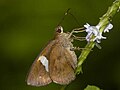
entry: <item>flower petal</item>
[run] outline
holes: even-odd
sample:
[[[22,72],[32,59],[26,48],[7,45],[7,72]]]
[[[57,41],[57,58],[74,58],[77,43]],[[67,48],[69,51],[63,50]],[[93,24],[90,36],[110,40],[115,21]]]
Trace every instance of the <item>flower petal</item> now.
[[[104,33],[107,32],[111,31],[109,30],[113,28],[113,25],[111,23],[109,24],[108,25],[104,30]]]

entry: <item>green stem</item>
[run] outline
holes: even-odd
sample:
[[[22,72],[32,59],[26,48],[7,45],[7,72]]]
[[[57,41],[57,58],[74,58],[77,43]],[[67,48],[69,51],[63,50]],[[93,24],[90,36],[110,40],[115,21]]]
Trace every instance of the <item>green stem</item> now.
[[[113,2],[112,6],[108,8],[108,10],[100,19],[99,23],[98,23],[100,26],[100,32],[104,32],[103,31],[109,23],[114,15],[119,11],[120,7],[120,0],[117,0]],[[92,49],[94,48],[95,44],[95,42],[91,42],[87,43],[88,44],[84,47],[87,49],[83,49],[80,56],[79,56],[78,60],[78,64],[76,65],[78,65],[76,70],[75,73],[78,74],[81,72],[82,72],[82,65],[85,60],[89,54]]]
[[[66,90],[67,86],[68,85],[66,85],[62,86],[63,87],[59,90]]]

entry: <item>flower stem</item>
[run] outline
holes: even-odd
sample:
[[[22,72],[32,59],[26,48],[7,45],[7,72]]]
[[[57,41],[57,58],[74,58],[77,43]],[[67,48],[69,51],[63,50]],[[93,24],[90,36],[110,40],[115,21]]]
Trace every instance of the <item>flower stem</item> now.
[[[100,19],[99,23],[98,23],[100,27],[100,32],[104,32],[103,31],[110,22],[111,21],[113,16],[119,11],[120,7],[120,0],[115,0],[112,5],[112,6],[108,8],[108,10]],[[78,73],[82,72],[82,65],[85,60],[89,54],[92,49],[93,47],[94,49],[95,43],[96,42],[88,42],[86,46],[84,47],[87,49],[83,49],[80,56],[78,57],[78,61],[77,68],[75,72],[76,74],[80,74]]]
[[[63,87],[59,90],[66,90],[67,86],[68,85],[66,85],[62,86]]]

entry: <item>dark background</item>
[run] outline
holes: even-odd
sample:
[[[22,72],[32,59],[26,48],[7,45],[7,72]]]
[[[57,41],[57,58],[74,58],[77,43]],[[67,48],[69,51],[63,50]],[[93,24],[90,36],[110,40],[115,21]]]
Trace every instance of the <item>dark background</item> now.
[[[107,10],[114,0],[0,0],[0,90],[59,90],[61,86],[59,85],[53,84],[53,83],[47,86],[43,87],[35,87],[27,86],[25,81],[27,73],[33,61],[39,53],[44,46],[53,38],[54,33],[54,29],[60,21],[63,16],[65,11],[69,8],[72,8],[71,13],[75,15],[81,26],[82,26],[87,22],[91,24],[92,25],[96,25],[99,21],[99,17],[101,17]],[[83,66],[83,74],[77,76],[76,80],[71,83],[68,87],[68,90],[83,90],[88,84],[93,85],[95,85],[105,90],[120,90],[120,54],[119,56],[120,48],[120,13],[117,13],[114,17],[112,22],[114,26],[114,28],[108,33],[104,34],[104,36],[107,36],[107,40],[103,40],[101,44],[102,48],[101,50],[95,47],[94,50],[90,54]],[[78,26],[75,21],[71,16],[67,16],[62,24],[65,30],[66,31],[70,31],[74,28]]]

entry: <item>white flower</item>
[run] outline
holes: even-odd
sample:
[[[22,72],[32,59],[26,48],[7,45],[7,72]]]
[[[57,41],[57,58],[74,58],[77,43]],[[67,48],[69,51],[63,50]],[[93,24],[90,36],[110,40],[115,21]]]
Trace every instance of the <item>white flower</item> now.
[[[87,22],[86,25],[83,26],[86,28],[86,32],[88,33],[86,37],[86,39],[88,42],[93,41],[97,41],[95,42],[100,43],[101,41],[101,39],[105,39],[107,38],[102,36],[102,32],[99,31],[100,27],[100,25],[92,26],[90,26]],[[108,24],[106,28],[105,27],[104,32],[109,32],[109,30],[113,28],[113,25],[112,24]],[[93,34],[95,37],[94,39],[91,39],[92,37]]]
[[[109,23],[105,29],[104,30],[104,34],[105,32],[109,32],[109,30],[113,28],[113,26],[110,22],[110,25]]]

